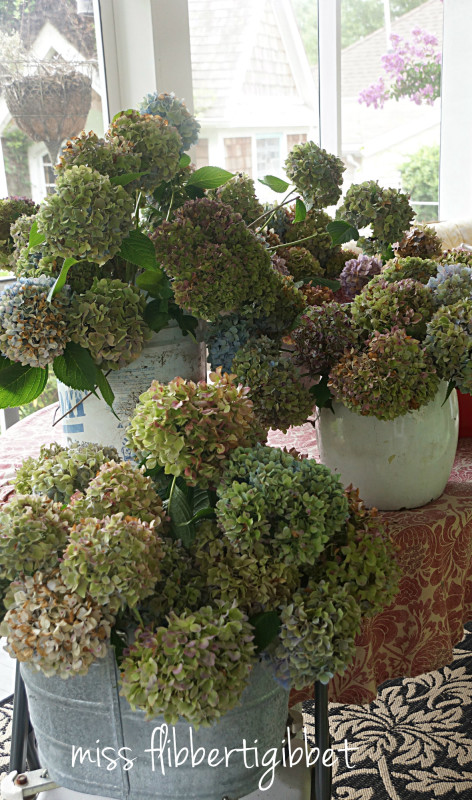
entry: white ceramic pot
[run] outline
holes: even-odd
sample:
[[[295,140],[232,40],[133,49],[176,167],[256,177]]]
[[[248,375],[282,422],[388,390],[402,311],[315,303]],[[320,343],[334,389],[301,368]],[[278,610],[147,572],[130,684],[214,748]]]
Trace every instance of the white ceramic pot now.
[[[385,510],[419,507],[440,496],[444,490],[454,461],[458,436],[458,409],[457,394],[455,389],[444,404],[447,388],[446,383],[441,383],[437,395],[429,404],[390,421],[382,421],[372,416],[362,416],[337,403],[333,403],[334,414],[328,409],[321,409],[317,423],[317,438],[321,462],[333,471],[339,474],[344,485],[351,484],[359,489],[361,497],[367,506]]]
[[[172,321],[167,327],[156,334],[145,345],[141,356],[123,369],[110,372],[108,379],[115,396],[114,407],[117,417],[115,417],[108,405],[99,397],[75,390],[58,381],[58,392],[61,416],[66,415],[62,420],[63,444],[75,442],[92,442],[116,447],[121,457],[125,459],[133,458],[128,446],[126,431],[131,416],[141,394],[148,389],[153,379],[166,383],[178,376],[195,381],[203,380],[206,376],[206,348],[203,342],[194,340],[189,335],[183,336],[176,322]]]

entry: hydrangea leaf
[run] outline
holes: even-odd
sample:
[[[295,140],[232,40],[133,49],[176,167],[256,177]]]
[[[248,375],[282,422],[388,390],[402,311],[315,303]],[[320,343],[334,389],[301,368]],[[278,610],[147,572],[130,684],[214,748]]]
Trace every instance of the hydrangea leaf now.
[[[5,357],[1,357],[0,364],[0,408],[16,407],[30,402],[40,395],[46,386],[48,375],[48,366],[43,368],[27,366],[11,361]]]
[[[57,378],[63,383],[76,390],[89,391],[94,391],[97,383],[97,368],[88,350],[87,350],[77,343],[69,342],[64,351],[63,355],[56,357],[53,363],[54,372]]]
[[[37,221],[34,221],[30,230],[28,246],[28,251],[36,247],[44,242],[46,238],[44,234],[38,232]]]
[[[224,184],[234,176],[234,174],[218,167],[207,166],[196,170],[189,178],[187,186],[193,186],[202,189],[215,189]]]
[[[265,650],[268,646],[277,636],[279,632],[281,624],[278,614],[274,611],[262,612],[250,618],[249,621],[252,625],[254,629],[254,642],[258,652]]]
[[[121,247],[119,254],[122,258],[134,265],[155,272],[160,271],[158,265],[153,244],[149,238],[139,230],[132,230],[126,239],[122,241]]]
[[[77,259],[70,257],[64,260],[60,273],[54,284],[51,288],[48,294],[47,298],[48,302],[51,302],[53,297],[63,288],[66,282],[68,273],[70,268],[73,264],[77,263]]]
[[[305,204],[300,198],[297,198],[295,205],[295,214],[294,221],[295,223],[303,221],[306,217],[307,211]]]
[[[278,193],[282,193],[286,192],[290,184],[282,179],[278,177],[270,175],[266,175],[262,178],[258,179],[260,183],[267,186],[274,191]]]
[[[339,245],[353,240],[357,241],[359,238],[359,233],[357,229],[349,223],[342,220],[334,220],[327,225],[327,230],[331,237],[333,245]]]

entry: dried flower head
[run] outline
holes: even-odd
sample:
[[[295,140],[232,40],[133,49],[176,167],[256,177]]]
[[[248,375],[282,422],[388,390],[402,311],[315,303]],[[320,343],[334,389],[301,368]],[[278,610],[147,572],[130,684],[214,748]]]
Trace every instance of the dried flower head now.
[[[472,267],[466,266],[462,264],[437,264],[437,274],[429,280],[427,286],[432,290],[434,303],[438,307],[444,305],[452,305],[461,300],[472,299]]]
[[[144,475],[144,468],[140,468],[132,461],[118,462],[110,460],[103,464],[94,478],[90,481],[84,493],[75,499],[72,508],[76,518],[85,517],[95,517],[100,519],[121,512],[145,522],[154,522],[155,530],[159,529],[160,535],[166,518],[161,499],[155,490],[151,478]]]
[[[9,608],[0,629],[0,634],[7,637],[6,651],[21,662],[28,662],[34,668],[49,677],[53,675],[65,679],[75,675],[85,675],[93,661],[106,656],[114,617],[109,611],[99,607],[87,593],[83,598],[65,586],[58,569],[48,573],[35,572],[33,576],[27,576],[13,584],[14,596],[14,605]]]
[[[77,442],[65,447],[56,443],[41,446],[40,453],[36,458],[30,457],[24,460],[15,475],[14,484],[16,491],[23,494],[44,494],[57,502],[68,503],[72,495],[77,491],[83,492],[104,462],[114,459],[119,460],[118,451],[112,447],[107,447],[93,443],[81,443]]]
[[[132,707],[144,710],[148,719],[161,714],[167,723],[174,726],[181,717],[195,727],[211,725],[237,704],[247,684],[252,665],[255,661],[252,627],[243,613],[232,603],[215,602],[212,606],[205,606],[195,611],[184,611],[180,615],[170,612],[166,627],[138,630],[134,644],[127,650],[120,668],[122,692]]]
[[[143,318],[146,303],[144,294],[134,287],[117,279],[94,279],[91,289],[80,295],[74,295],[69,314],[69,333],[72,340],[88,350],[96,363],[107,369],[119,369],[135,360],[141,353],[145,341],[151,337],[151,332]]]
[[[341,159],[318,146],[312,141],[294,145],[285,162],[285,168],[287,176],[294,184],[309,205],[319,208],[336,204],[341,194],[342,176],[346,167]]]
[[[70,337],[67,322],[68,309],[70,302],[68,290],[64,290],[55,295],[50,303],[47,299],[49,291],[55,282],[52,278],[42,276],[37,278],[20,278],[1,292],[0,297],[0,350],[5,357],[24,365],[42,368],[53,362],[56,357],[62,354]]]
[[[162,555],[161,541],[156,532],[154,523],[146,523],[122,513],[117,513],[102,519],[84,518],[73,526],[60,566],[60,571],[66,586],[83,598],[89,595],[101,606],[107,605],[115,613],[126,606],[132,607],[152,593],[159,576],[159,562]]]
[[[348,308],[336,302],[331,302],[318,306],[313,306],[306,309],[300,320],[300,325],[291,334],[294,343],[297,361],[309,369],[311,376],[326,374],[341,356],[346,348],[354,346],[357,341],[357,334],[353,328],[352,322]]]
[[[347,301],[352,300],[374,276],[380,274],[382,267],[382,262],[376,258],[361,254],[354,259],[349,259],[345,264],[340,274],[339,279],[341,284],[341,288]]]
[[[131,446],[146,462],[149,469],[158,464],[164,467],[167,474],[183,475],[189,484],[206,487],[217,484],[230,452],[238,446],[254,444],[264,435],[255,418],[251,401],[247,397],[249,389],[235,383],[232,376],[222,373],[220,368],[210,375],[211,384],[201,380],[198,384],[178,377],[166,385],[153,380],[149,390],[142,394],[131,421],[128,431]]]
[[[427,331],[424,344],[427,352],[433,359],[439,375],[445,380],[453,382],[460,391],[466,394],[472,394],[472,299],[466,299],[447,306],[441,306],[436,312],[427,326]]]
[[[387,332],[394,327],[404,328],[409,335],[419,339],[424,338],[427,322],[431,319],[434,309],[432,291],[422,283],[409,278],[390,283],[385,280],[382,273],[371,280],[353,300],[351,306],[351,312],[354,325],[367,331]]]
[[[74,518],[69,509],[63,509],[60,503],[54,503],[50,498],[27,495],[16,495],[0,509],[0,577],[12,580],[21,573],[31,574],[37,570],[49,569],[57,565],[58,556],[66,545],[70,525]]]
[[[272,428],[285,431],[292,425],[303,425],[311,413],[313,406],[313,399],[309,391],[303,384],[298,370],[293,362],[281,354],[279,345],[266,336],[262,336],[256,339],[250,339],[236,354],[232,363],[232,368],[238,380],[245,385],[250,387],[249,396],[253,404],[254,413],[264,428]]]
[[[438,262],[432,259],[428,259],[416,257],[397,257],[386,262],[382,270],[382,278],[389,282],[393,282],[409,278],[427,285],[430,278],[436,275],[438,268]]]
[[[347,517],[347,501],[338,478],[325,467],[312,460],[297,458],[279,449],[258,445],[252,448],[239,448],[232,454],[217,490],[219,500],[216,507],[218,523],[226,535],[238,550],[252,552],[255,542],[262,542],[268,554],[288,565],[313,564],[335,531],[341,527]]]
[[[122,242],[132,228],[133,199],[122,186],[111,184],[110,178],[84,165],[77,166],[73,165],[62,172],[56,183],[56,193],[47,197],[41,204],[37,219],[38,231],[45,235],[47,251],[53,255],[65,258],[71,257],[95,262],[99,264],[105,263],[119,251]]]
[[[409,257],[413,257],[425,259],[434,259],[441,255],[442,249],[441,241],[435,230],[431,227],[425,225],[415,227],[405,232],[401,240],[393,245],[396,256],[402,258]]]
[[[352,410],[362,415],[371,415],[383,420],[390,420],[414,410],[431,401],[438,390],[439,380],[432,358],[418,341],[407,334],[404,329],[393,329],[386,333],[373,333],[367,341],[365,351],[360,352],[353,348],[345,354],[331,370],[328,383],[334,398]]]
[[[197,143],[200,128],[200,124],[188,110],[183,100],[176,97],[174,93],[156,93],[146,95],[139,107],[141,114],[158,116],[167,121],[169,125],[176,128],[182,140],[182,150],[188,150],[191,145]]]
[[[229,205],[205,197],[187,202],[176,210],[172,221],[162,223],[152,236],[156,249],[157,257],[167,274],[172,278],[176,302],[196,315],[209,320],[214,320],[223,312],[234,312],[251,303],[259,303],[265,314],[275,310],[276,300],[266,288],[272,285],[276,277],[271,265],[269,253],[244,222],[239,214],[235,214]]]
[[[124,140],[133,146],[133,153],[140,157],[139,172],[143,173],[139,179],[139,186],[143,191],[152,192],[161,182],[171,180],[178,171],[180,156],[182,148],[182,139],[177,129],[160,116],[154,116],[150,114],[141,114],[136,111],[126,111],[115,117],[105,135],[106,142],[121,144]]]
[[[408,229],[414,217],[414,212],[409,202],[409,195],[392,188],[381,188],[377,181],[370,180],[359,184],[353,184],[346,193],[342,206],[338,209],[337,216],[359,229],[371,227],[371,236],[359,238],[359,243],[368,254],[374,255],[401,238],[404,231]]]

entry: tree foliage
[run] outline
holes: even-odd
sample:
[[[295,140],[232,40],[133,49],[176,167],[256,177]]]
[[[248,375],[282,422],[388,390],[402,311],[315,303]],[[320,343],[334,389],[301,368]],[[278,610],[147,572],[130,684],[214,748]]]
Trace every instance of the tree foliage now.
[[[344,48],[384,26],[383,3],[379,0],[342,0],[341,11],[341,44]],[[292,4],[310,65],[316,65],[318,49],[317,12],[317,0],[292,0]],[[391,18],[393,20],[422,4],[423,0],[390,0]]]
[[[439,182],[439,145],[423,146],[409,157],[400,167],[402,189],[410,194],[412,202],[421,201],[438,202]],[[420,206],[415,208],[418,220],[430,220],[436,218],[438,210],[437,206]]]

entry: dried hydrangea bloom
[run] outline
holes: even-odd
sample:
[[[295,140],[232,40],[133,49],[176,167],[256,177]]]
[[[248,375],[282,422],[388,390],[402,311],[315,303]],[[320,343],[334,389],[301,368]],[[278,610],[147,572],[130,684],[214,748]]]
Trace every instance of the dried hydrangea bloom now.
[[[100,519],[92,518],[83,518],[72,527],[60,566],[61,576],[67,586],[82,597],[89,595],[100,605],[108,606],[114,613],[126,607],[132,607],[152,593],[159,576],[159,562],[162,555],[162,543],[153,523],[146,523],[120,512]]]
[[[96,363],[106,369],[120,369],[138,358],[142,351],[145,341],[150,339],[151,332],[143,318],[146,303],[144,294],[134,287],[117,279],[102,278],[94,280],[91,288],[82,294],[73,297],[69,314],[69,333],[72,340],[88,350]]]
[[[433,292],[433,298],[437,307],[445,305],[453,305],[462,300],[468,300],[472,299],[472,268],[461,263],[453,264],[439,264],[435,277],[430,278],[427,285]]]
[[[211,384],[201,380],[198,384],[178,377],[166,385],[154,380],[148,390],[142,394],[133,416],[127,433],[131,446],[141,459],[145,457],[147,467],[151,468],[159,464],[165,468],[165,474],[182,475],[189,485],[200,485],[203,489],[218,483],[230,451],[241,445],[250,445],[264,437],[265,433],[258,423],[254,414],[252,402],[248,398],[249,388],[234,383],[234,376],[221,373],[221,369],[217,369],[210,377]]]
[[[141,113],[160,117],[168,122],[170,126],[176,128],[182,140],[182,149],[187,151],[190,146],[198,141],[198,136],[201,125],[188,110],[184,102],[180,99],[176,97],[174,93],[160,93],[156,92],[145,96],[139,107]]]
[[[442,249],[441,241],[435,230],[431,227],[427,226],[417,226],[405,232],[401,240],[393,245],[396,256],[403,258],[408,257],[415,257],[425,259],[433,259],[441,255]]]
[[[63,353],[70,336],[67,323],[70,300],[67,288],[60,292],[49,302],[46,297],[55,282],[53,278],[43,276],[35,278],[21,278],[0,293],[0,352],[11,360],[27,366],[43,368],[53,362],[55,358]]]
[[[245,385],[250,387],[249,397],[252,401],[254,413],[263,427],[287,431],[290,426],[304,424],[312,411],[314,403],[309,390],[303,383],[296,365],[282,354],[278,343],[265,336],[250,340],[236,353],[232,363],[232,369],[238,380]]]
[[[78,491],[84,491],[101,466],[109,460],[119,460],[118,452],[115,448],[87,442],[82,443],[76,442],[66,447],[56,443],[41,446],[40,453],[36,458],[30,457],[24,460],[15,475],[14,484],[16,491],[25,494],[44,494],[57,502],[68,503],[73,494]]]
[[[161,499],[155,490],[151,477],[144,476],[144,467],[140,468],[134,463],[130,461],[118,463],[112,460],[103,464],[96,475],[89,483],[83,494],[74,498],[72,510],[76,518],[89,517],[103,518],[121,512],[129,516],[135,517],[144,522],[153,522],[156,529],[160,533],[165,527],[166,516]]]
[[[40,206],[37,219],[38,231],[45,235],[47,251],[57,257],[83,259],[101,264],[107,262],[120,250],[121,244],[133,227],[134,200],[123,187],[111,183],[110,178],[84,165],[74,165],[63,171],[56,181],[56,193],[47,197]]]
[[[409,278],[422,283],[427,284],[431,277],[436,275],[438,268],[438,262],[432,259],[421,258],[417,257],[397,257],[386,262],[382,270],[382,278],[389,282],[394,282]]]
[[[365,255],[360,255],[356,258],[347,260],[340,274],[339,279],[341,284],[341,288],[347,301],[352,300],[374,276],[380,273],[382,268],[382,263],[379,259]]]
[[[238,448],[229,460],[221,482],[218,487],[217,520],[222,530],[239,551],[252,551],[254,541],[260,541],[269,554],[288,565],[313,564],[333,534],[342,527],[347,515],[348,506],[339,477],[333,474],[325,467],[312,460],[299,459],[278,449],[259,445],[252,448]]]
[[[466,394],[472,394],[472,299],[458,301],[450,306],[443,306],[438,309],[427,326],[427,331],[425,341],[425,349],[433,360],[441,377],[448,381],[452,381],[459,390]]]
[[[346,586],[335,587],[327,581],[310,580],[305,589],[300,589],[294,593],[292,602],[281,610],[281,628],[273,656],[273,660],[276,676],[281,680],[289,681],[291,687],[301,689],[317,680],[326,683],[336,674],[344,671],[351,661],[355,652],[354,636],[360,631],[361,612],[359,607]]]
[[[408,335],[404,329],[393,329],[386,333],[373,333],[367,341],[365,351],[354,348],[347,352],[330,371],[328,385],[335,399],[350,409],[364,416],[371,415],[383,420],[390,420],[414,410],[431,401],[438,390],[439,380],[433,360],[419,341]]]
[[[150,114],[141,114],[137,111],[126,111],[115,117],[105,135],[106,142],[121,144],[124,140],[133,146],[133,153],[139,156],[139,172],[143,173],[139,178],[139,186],[143,191],[152,192],[162,181],[170,181],[178,171],[180,156],[182,148],[182,139],[177,129],[160,116],[154,116]]]
[[[73,521],[73,516],[70,510],[44,496],[20,495],[15,496],[0,509],[0,576],[12,580],[20,573],[30,574],[36,571],[54,567],[67,542],[69,528]]]
[[[170,612],[166,627],[138,630],[134,644],[126,651],[120,669],[123,694],[133,708],[145,710],[147,720],[161,714],[168,724],[175,725],[180,717],[195,727],[211,725],[237,704],[247,684],[250,672],[255,660],[253,629],[246,617],[234,604],[217,601],[211,606],[205,606],[195,611],[184,611],[180,615]]]
[[[357,340],[357,334],[353,327],[348,307],[335,302],[330,302],[319,306],[313,306],[306,309],[300,320],[300,324],[291,334],[295,347],[295,356],[298,363],[307,367],[312,377],[326,374],[346,349],[356,344]]]
[[[66,679],[76,675],[85,675],[93,661],[106,655],[115,618],[109,611],[98,606],[87,593],[83,596],[66,588],[58,569],[48,573],[38,572],[13,582],[14,604],[8,610],[0,627],[0,634],[7,637],[6,651],[21,662],[27,662],[35,669],[44,673],[47,677],[56,676]]]
[[[287,176],[294,184],[305,200],[309,205],[318,208],[335,205],[341,195],[342,177],[346,167],[341,159],[318,146],[311,141],[295,145],[289,154],[285,162],[285,168]]]
[[[395,327],[404,328],[409,335],[422,340],[425,335],[427,322],[431,319],[434,311],[434,303],[431,289],[418,281],[408,278],[390,283],[386,281],[381,273],[370,281],[359,294],[355,296],[351,304],[351,313],[353,322],[360,330],[386,332]]]

